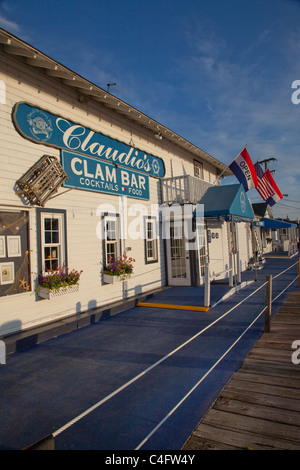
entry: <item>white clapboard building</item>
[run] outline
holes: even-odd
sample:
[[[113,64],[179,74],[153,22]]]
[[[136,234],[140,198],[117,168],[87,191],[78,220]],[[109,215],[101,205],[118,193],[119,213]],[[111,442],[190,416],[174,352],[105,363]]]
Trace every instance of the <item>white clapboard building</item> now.
[[[8,32],[0,29],[0,130],[1,134],[0,183],[0,336],[128,298],[169,285],[201,285],[204,281],[205,267],[208,262],[211,279],[229,278],[231,272],[237,276],[248,267],[248,261],[253,255],[250,223],[255,215],[241,184],[222,186],[218,177],[233,174],[225,165],[168,128],[79,75]],[[64,275],[74,270],[81,274],[79,285],[49,299],[42,288],[37,290],[39,276],[46,276],[56,268]],[[116,276],[104,277],[103,270],[109,261],[124,255],[133,265],[132,275],[123,280]]]

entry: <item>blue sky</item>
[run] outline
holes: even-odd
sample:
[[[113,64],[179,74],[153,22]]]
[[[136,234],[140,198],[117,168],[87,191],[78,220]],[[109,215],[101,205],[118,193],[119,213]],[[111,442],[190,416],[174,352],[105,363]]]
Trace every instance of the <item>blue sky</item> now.
[[[300,0],[84,0],[0,0],[0,26],[106,90],[108,83],[117,83],[110,92],[160,122],[224,163],[229,165],[245,144],[253,162],[272,157],[278,160],[270,163],[269,168],[277,171],[273,176],[281,191],[288,196],[274,206],[273,211],[276,217],[289,217],[293,219],[300,217],[300,147],[300,105],[292,104],[292,83],[300,78]],[[256,190],[250,190],[248,195],[252,202],[263,202]],[[234,176],[224,180],[229,183],[237,182]]]

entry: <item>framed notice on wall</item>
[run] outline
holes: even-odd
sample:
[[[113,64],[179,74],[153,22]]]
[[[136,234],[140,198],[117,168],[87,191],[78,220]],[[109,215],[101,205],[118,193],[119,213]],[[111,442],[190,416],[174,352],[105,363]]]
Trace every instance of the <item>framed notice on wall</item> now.
[[[21,256],[21,237],[19,236],[7,236],[7,256],[10,257],[17,257]]]
[[[1,229],[0,242],[0,297],[5,296],[19,294],[26,292],[31,291],[30,258],[29,231],[29,210],[2,210],[0,213],[0,225]]]
[[[5,258],[6,256],[6,251],[5,236],[0,236],[0,258]]]
[[[6,284],[10,284],[14,282],[14,264],[13,262],[9,262],[7,263],[0,263],[0,284],[2,285]]]

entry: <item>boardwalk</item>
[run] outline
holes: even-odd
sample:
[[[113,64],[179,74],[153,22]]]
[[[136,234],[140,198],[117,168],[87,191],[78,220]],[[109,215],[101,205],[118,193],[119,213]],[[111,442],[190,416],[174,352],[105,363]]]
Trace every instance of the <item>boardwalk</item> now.
[[[185,445],[182,450],[227,450],[242,449],[265,450],[293,450],[300,449],[300,365],[292,363],[292,353],[298,360],[300,356],[296,349],[292,349],[292,343],[296,340],[300,340],[300,288],[291,293],[272,321],[270,333],[264,333],[246,358],[242,365],[223,390],[214,404],[206,414]]]
[[[120,315],[114,309],[106,308],[58,321],[56,325],[50,325],[49,339],[45,342],[45,326],[30,332],[30,337],[10,338],[6,364],[0,366],[0,449],[23,449],[47,436],[51,438],[42,444],[54,446],[56,450],[96,450],[115,451],[150,450],[177,451],[182,448],[194,429],[213,404],[262,335],[264,324],[265,277],[272,274],[273,314],[277,313],[296,286],[296,260],[267,260],[258,274],[258,279],[214,306],[208,312],[137,306],[127,304]],[[202,306],[203,288],[199,286],[186,288],[169,288],[143,300],[161,304]],[[297,396],[285,396],[287,379],[279,379],[279,401],[289,402],[291,410],[288,418],[295,420],[294,412]],[[292,340],[300,338],[295,329],[286,344],[287,361],[283,373],[293,366],[298,373],[300,365],[294,367],[290,360]],[[211,299],[215,301],[228,292],[228,286],[212,286]],[[285,425],[298,432],[300,428],[293,422]],[[248,438],[243,447],[254,448],[253,442]],[[215,413],[230,416],[230,412],[219,409]],[[226,403],[234,404],[231,391]],[[275,333],[275,322],[268,339]],[[248,384],[247,389],[252,399],[253,394]],[[237,422],[239,415],[235,412],[234,417]],[[249,369],[247,379],[251,378]],[[229,444],[234,442],[230,437]]]

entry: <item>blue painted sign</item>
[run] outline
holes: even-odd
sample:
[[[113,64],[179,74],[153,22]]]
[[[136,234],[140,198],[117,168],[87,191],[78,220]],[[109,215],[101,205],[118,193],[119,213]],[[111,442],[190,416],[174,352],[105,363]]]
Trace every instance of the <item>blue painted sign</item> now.
[[[73,151],[138,171],[160,178],[165,175],[165,169],[163,160],[130,146],[90,129],[31,105],[22,102],[15,105],[13,113],[13,121],[19,133],[24,137],[32,141],[54,147]]]
[[[62,165],[68,177],[63,186],[72,188],[76,187],[80,189],[96,192],[126,196],[141,199],[149,200],[149,176],[142,173],[123,168],[72,152],[61,150]]]

